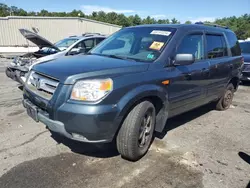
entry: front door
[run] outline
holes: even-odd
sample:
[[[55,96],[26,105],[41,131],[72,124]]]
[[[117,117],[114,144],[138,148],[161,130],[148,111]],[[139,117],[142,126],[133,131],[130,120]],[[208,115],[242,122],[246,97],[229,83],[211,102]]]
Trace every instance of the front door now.
[[[202,104],[202,100],[206,97],[207,87],[206,89],[207,81],[209,74],[209,61],[204,59],[204,38],[202,32],[197,32],[193,33],[188,33],[181,41],[176,50],[175,54],[193,54],[195,58],[195,63],[188,65],[177,66],[172,68],[172,71],[174,71],[176,76],[171,82],[169,86],[169,90],[170,116],[173,116],[189,110]]]

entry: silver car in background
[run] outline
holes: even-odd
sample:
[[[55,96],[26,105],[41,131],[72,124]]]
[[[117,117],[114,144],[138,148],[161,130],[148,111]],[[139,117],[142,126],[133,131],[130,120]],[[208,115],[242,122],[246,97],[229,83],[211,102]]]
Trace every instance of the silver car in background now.
[[[18,29],[25,38],[38,46],[39,50],[35,52],[27,53],[21,56],[17,56],[13,61],[6,69],[6,74],[7,76],[23,85],[26,80],[26,76],[29,70],[36,64],[53,60],[61,57],[66,56],[76,55],[82,53],[86,53],[106,38],[106,36],[98,33],[86,33],[81,36],[71,36],[62,40],[57,42],[58,43],[53,44],[47,40],[37,34],[25,29]]]

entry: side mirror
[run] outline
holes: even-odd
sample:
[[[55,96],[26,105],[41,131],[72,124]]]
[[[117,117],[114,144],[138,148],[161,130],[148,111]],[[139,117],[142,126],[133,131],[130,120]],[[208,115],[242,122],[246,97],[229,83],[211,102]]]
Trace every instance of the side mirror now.
[[[194,63],[195,59],[194,55],[192,54],[176,54],[174,61],[174,65],[176,66],[185,65],[189,65],[193,63]]]

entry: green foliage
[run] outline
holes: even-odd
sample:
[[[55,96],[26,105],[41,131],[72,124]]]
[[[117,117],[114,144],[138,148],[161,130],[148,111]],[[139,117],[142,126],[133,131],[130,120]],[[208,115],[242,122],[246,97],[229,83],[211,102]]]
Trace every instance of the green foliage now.
[[[106,13],[104,11],[94,12],[90,15],[86,15],[80,10],[74,10],[70,12],[49,12],[46,10],[42,10],[39,12],[28,12],[24,10],[14,6],[9,7],[6,4],[0,3],[0,17],[13,16],[38,16],[61,17],[82,17],[113,24],[120,25],[124,27],[137,25],[144,24],[176,24],[181,23],[176,18],[170,19],[172,20],[166,19],[159,19],[157,20],[149,16],[143,19],[137,15],[126,16],[123,14],[119,14],[114,12]],[[235,16],[224,18],[218,19],[213,23],[226,26],[227,26],[234,31],[237,35],[239,39],[245,39],[250,37],[250,14],[245,14],[237,18]],[[191,24],[191,21],[186,21],[185,24]],[[214,24],[206,21],[205,23]]]
[[[215,20],[215,23],[221,25],[227,26],[235,32],[239,40],[240,39],[245,39],[249,37],[250,37],[250,14],[245,14],[239,17],[231,16],[233,17],[224,18]]]

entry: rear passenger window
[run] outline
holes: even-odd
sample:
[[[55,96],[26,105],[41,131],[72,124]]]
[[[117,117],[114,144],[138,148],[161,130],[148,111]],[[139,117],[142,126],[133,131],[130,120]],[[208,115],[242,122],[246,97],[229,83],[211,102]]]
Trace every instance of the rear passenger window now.
[[[96,38],[96,45],[103,41],[105,38]]]
[[[199,60],[204,59],[203,46],[202,34],[192,34],[184,37],[184,38],[180,44],[177,49],[176,54],[193,54],[196,60]]]
[[[207,46],[206,51],[207,57],[210,59],[217,58],[221,57],[228,56],[226,43],[224,37],[225,36],[219,35],[206,35]]]
[[[240,56],[241,54],[241,50],[239,44],[239,43],[235,34],[231,32],[227,32],[226,34],[228,41],[232,54],[232,56]]]
[[[90,49],[94,47],[94,39],[88,39],[84,41],[84,44],[87,49]]]

